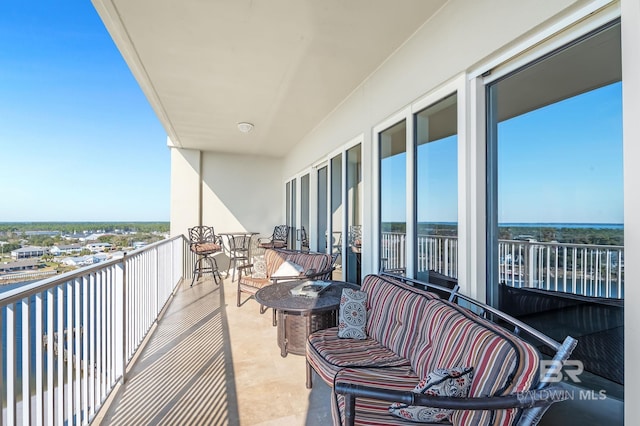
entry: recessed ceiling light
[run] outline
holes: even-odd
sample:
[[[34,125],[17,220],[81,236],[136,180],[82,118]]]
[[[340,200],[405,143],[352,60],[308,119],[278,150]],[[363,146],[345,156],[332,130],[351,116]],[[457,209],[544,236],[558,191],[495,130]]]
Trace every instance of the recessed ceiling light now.
[[[237,124],[237,126],[240,132],[246,133],[251,132],[254,127],[254,125],[250,123],[246,122],[241,122]]]

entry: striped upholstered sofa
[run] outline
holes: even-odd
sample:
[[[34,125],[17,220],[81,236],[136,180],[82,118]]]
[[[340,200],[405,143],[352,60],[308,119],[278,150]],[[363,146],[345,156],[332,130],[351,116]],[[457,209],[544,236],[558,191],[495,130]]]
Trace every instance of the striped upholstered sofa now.
[[[567,398],[567,392],[540,382],[540,354],[536,348],[508,330],[485,318],[488,314],[505,322],[517,325],[521,330],[556,350],[556,360],[565,360],[570,354],[577,341],[569,337],[561,344],[494,309],[448,289],[412,280],[403,280],[382,274],[365,276],[361,288],[367,296],[366,340],[338,338],[338,327],[316,331],[309,336],[307,343],[307,368],[313,368],[319,377],[333,388],[333,424],[392,425],[408,423],[398,415],[398,402],[412,409],[423,407],[441,408],[447,413],[445,421],[457,425],[490,425],[535,424],[550,404]],[[445,398],[428,392],[421,394],[413,391],[417,384],[436,369],[473,369],[468,375],[468,393],[465,398]],[[452,292],[449,300],[438,297],[430,288]],[[396,403],[395,415],[390,414],[391,403]],[[471,309],[459,306],[462,302]],[[483,316],[473,313],[482,310]]]
[[[312,252],[306,252],[282,249],[266,249],[264,255],[264,266],[260,275],[256,273],[257,268],[256,262],[238,267],[239,273],[237,291],[237,307],[241,306],[241,293],[255,294],[260,289],[264,287],[275,283],[279,281],[287,281],[304,278],[318,280],[329,280],[334,267],[335,258],[331,254]],[[282,276],[275,277],[274,275],[284,262],[290,262],[300,268],[296,275]]]

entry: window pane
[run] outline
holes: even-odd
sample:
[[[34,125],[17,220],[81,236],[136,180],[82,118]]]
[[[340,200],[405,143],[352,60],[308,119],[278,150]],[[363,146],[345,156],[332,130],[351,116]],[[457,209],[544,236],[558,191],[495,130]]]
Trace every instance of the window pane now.
[[[330,239],[331,243],[330,252],[338,256],[335,264],[336,268],[333,275],[335,279],[342,280],[342,237],[343,217],[342,194],[342,156],[341,154],[331,158],[331,205],[332,231]]]
[[[328,201],[327,197],[328,187],[327,189],[328,179],[328,166],[318,169],[318,198],[317,221],[317,244],[316,251],[321,252],[326,252],[327,248],[327,232],[328,228],[327,221]]]
[[[380,229],[381,238],[380,245],[380,266],[388,271],[404,275],[406,268],[406,122],[403,121],[380,133],[380,216],[381,220]]]
[[[489,188],[490,226],[494,236],[489,247],[492,303],[560,340],[569,334],[580,342],[571,356],[581,361],[586,371],[581,377],[583,383],[595,389],[603,389],[602,378],[607,379],[607,395],[622,397],[623,367],[623,309],[624,285],[622,111],[620,57],[620,28],[617,24],[584,39],[493,84],[489,89],[489,170],[491,184]]]
[[[299,237],[301,249],[305,250],[309,250],[308,242],[309,234],[308,236],[309,228],[309,203],[310,201],[309,196],[309,192],[310,180],[309,173],[301,177],[301,198],[300,202],[301,216],[301,220]]]
[[[454,94],[416,114],[416,197],[417,201],[416,276],[420,280],[429,281],[429,275],[433,272],[457,278],[458,265],[457,258],[457,211],[458,207],[457,150],[457,96]]]
[[[360,206],[362,189],[362,169],[361,146],[359,144],[347,151],[347,175],[346,182],[348,217],[348,250],[346,258],[347,264],[347,274],[346,281],[356,283],[360,283],[361,274],[360,273],[361,237],[362,211]]]

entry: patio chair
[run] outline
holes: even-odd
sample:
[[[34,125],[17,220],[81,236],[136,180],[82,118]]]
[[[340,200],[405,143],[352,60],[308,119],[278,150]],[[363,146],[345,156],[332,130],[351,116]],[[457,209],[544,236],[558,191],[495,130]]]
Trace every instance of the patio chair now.
[[[189,245],[190,251],[197,255],[197,259],[194,264],[193,275],[191,286],[195,283],[196,276],[199,280],[203,273],[208,272],[212,274],[215,283],[219,285],[222,280],[217,263],[213,255],[222,251],[222,242],[220,237],[215,234],[213,227],[209,226],[196,226],[188,229],[189,239]]]
[[[310,251],[309,244],[308,235],[306,230],[304,226],[296,232],[298,233],[297,238],[301,243],[301,251],[308,252]]]
[[[265,249],[270,248],[287,248],[287,245],[289,233],[289,227],[286,225],[277,225],[274,229],[273,234],[269,237],[264,237],[258,238],[258,246]]]
[[[361,254],[362,245],[362,229],[361,225],[351,225],[349,229],[349,245],[353,253]]]
[[[251,244],[254,233],[247,232],[249,233],[228,234],[229,254],[230,261],[226,276],[229,277],[229,269],[233,269],[232,274],[232,282],[234,282],[239,261],[242,266],[250,263]]]

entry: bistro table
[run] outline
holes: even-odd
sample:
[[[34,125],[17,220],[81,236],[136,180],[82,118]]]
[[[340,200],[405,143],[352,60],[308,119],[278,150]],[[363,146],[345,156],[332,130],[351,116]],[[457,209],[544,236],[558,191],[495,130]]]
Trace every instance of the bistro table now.
[[[288,353],[299,355],[305,355],[307,337],[314,331],[332,327],[337,325],[337,314],[343,288],[359,289],[357,285],[341,281],[323,281],[332,283],[316,297],[294,296],[289,291],[304,281],[293,281],[278,283],[261,288],[255,295],[255,299],[262,305],[277,310],[277,343],[281,350],[281,356],[286,357]],[[311,388],[311,380],[309,368],[307,368],[307,387]]]
[[[230,269],[233,263],[233,268],[232,283],[235,279],[235,272],[239,261],[245,264],[251,263],[251,242],[253,236],[259,234],[258,232],[242,231],[237,232],[223,232],[218,235],[225,237],[227,241],[227,245],[229,252],[229,265],[226,276],[228,278]]]

